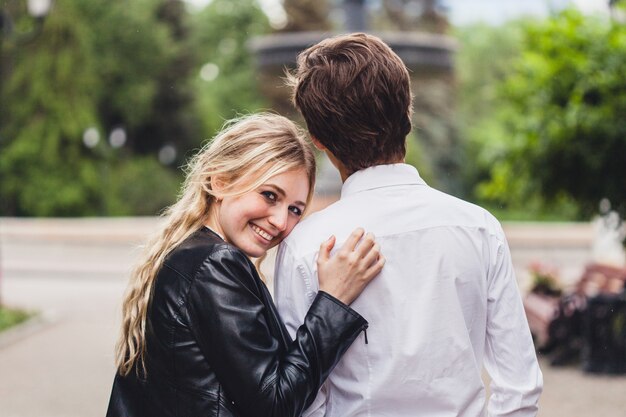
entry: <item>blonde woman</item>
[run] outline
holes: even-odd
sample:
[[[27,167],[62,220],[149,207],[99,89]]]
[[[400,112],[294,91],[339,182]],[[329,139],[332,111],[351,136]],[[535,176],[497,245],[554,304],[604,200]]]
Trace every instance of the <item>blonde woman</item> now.
[[[271,113],[245,117],[231,123],[192,160],[181,197],[165,214],[165,223],[134,272],[123,305],[123,324],[116,357],[118,371],[114,381],[107,416],[149,417],[262,416],[298,416],[311,403],[322,383],[343,354],[368,323],[348,306],[381,269],[384,261],[372,236],[357,228],[335,255],[329,256],[334,244],[333,236],[321,245],[317,264],[321,288],[293,342],[250,258],[261,258],[288,235],[301,218],[312,197],[315,168],[314,157],[301,130],[286,118]]]

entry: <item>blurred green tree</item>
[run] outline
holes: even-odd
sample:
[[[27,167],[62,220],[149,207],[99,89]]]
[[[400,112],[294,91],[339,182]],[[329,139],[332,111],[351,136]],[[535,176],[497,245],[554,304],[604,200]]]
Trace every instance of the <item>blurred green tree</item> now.
[[[509,73],[513,62],[521,55],[522,21],[513,21],[506,25],[494,26],[481,23],[457,27],[453,34],[459,43],[455,65],[458,84],[458,94],[457,99],[458,119],[457,124],[464,148],[465,162],[461,165],[463,188],[470,191],[480,182],[488,179],[492,160],[504,152],[507,147],[506,135],[499,119],[493,116],[501,104],[497,97],[497,88]],[[469,198],[477,198],[474,194]]]
[[[247,42],[252,36],[269,33],[270,29],[269,21],[256,0],[214,0],[200,12],[193,16],[191,41],[198,58],[198,75],[194,79],[194,89],[197,95],[197,110],[202,120],[204,138],[211,137],[222,125],[225,120],[243,113],[248,113],[267,108],[268,104],[259,92],[258,79],[252,55]]]
[[[542,22],[527,23],[524,27],[521,55],[513,60],[497,95],[499,105],[492,115],[498,127],[483,131],[483,142],[490,145],[492,154],[483,157],[489,166],[489,178],[478,186],[479,197],[511,207],[522,207],[528,202],[540,201],[546,206],[563,203],[575,204],[579,218],[588,218],[596,213],[600,199],[607,198],[622,215],[626,214],[626,117],[626,26],[611,21],[582,15],[575,10],[566,10]]]
[[[93,49],[97,54],[99,78],[102,83],[113,88],[105,88],[99,100],[99,115],[105,131],[110,132],[117,128],[123,128],[128,139],[125,147],[131,154],[155,156],[166,147],[177,154],[167,161],[174,167],[182,162],[185,150],[198,144],[200,133],[200,120],[194,109],[194,97],[191,79],[195,63],[194,51],[189,42],[189,16],[182,0],[139,0],[129,3],[123,0],[101,0],[89,1],[81,0],[82,16],[91,23],[94,30]]]
[[[177,157],[172,162],[182,162],[180,156],[184,150],[197,145],[200,125],[197,115],[193,111],[194,101],[191,78],[195,62],[194,51],[189,42],[189,24],[184,2],[177,0],[142,0],[129,3],[123,0],[103,1],[83,1],[84,13],[93,23],[98,35],[94,40],[94,50],[98,52],[102,83],[116,87],[105,90],[100,102],[101,119],[108,131],[120,126],[127,130],[128,146],[134,154],[155,156],[165,145],[179,151]]]
[[[97,214],[102,206],[102,197],[98,175],[98,162],[90,156],[81,139],[86,127],[98,124],[97,104],[92,97],[100,92],[96,71],[96,60],[90,48],[90,26],[81,19],[75,3],[58,1],[55,12],[47,20],[44,34],[22,48],[5,42],[3,56],[11,56],[11,77],[5,81],[3,91],[3,124],[0,128],[0,210],[3,215],[50,215]],[[24,10],[16,10],[16,22],[27,17]]]
[[[18,48],[8,42],[4,43],[3,57],[10,57],[11,69],[5,72],[3,95],[3,124],[0,129],[0,214],[5,215],[32,216],[72,216],[122,214],[154,214],[165,204],[174,199],[180,179],[179,173],[157,162],[157,153],[167,147],[164,162],[173,163],[181,160],[184,150],[199,144],[199,120],[195,113],[190,77],[194,62],[192,50],[187,43],[186,12],[180,0],[138,0],[130,3],[122,0],[67,0],[57,2],[40,35],[31,42]],[[162,180],[142,201],[124,196],[127,187],[121,187],[122,178],[127,172],[143,173],[131,179],[137,188],[145,187],[154,177]],[[26,19],[25,10],[14,10],[16,23]],[[152,162],[136,159],[134,155],[146,155]],[[176,147],[184,149],[176,158]]]

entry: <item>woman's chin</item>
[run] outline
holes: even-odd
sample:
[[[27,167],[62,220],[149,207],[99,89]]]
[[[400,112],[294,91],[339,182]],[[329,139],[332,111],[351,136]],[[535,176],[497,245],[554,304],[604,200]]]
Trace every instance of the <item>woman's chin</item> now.
[[[253,252],[247,253],[248,256],[252,258],[259,258],[267,254],[267,251],[255,251]]]
[[[247,245],[244,247],[239,247],[239,249],[243,251],[246,255],[252,258],[259,258],[265,255],[269,249],[269,245],[265,246],[255,245],[257,244],[250,244],[252,245]]]
[[[254,258],[258,258],[264,256],[271,249],[275,247],[281,243],[284,238],[280,236],[269,241],[268,241],[255,233],[250,235],[250,239],[244,242],[240,241],[240,245],[235,245],[241,250],[248,256]]]

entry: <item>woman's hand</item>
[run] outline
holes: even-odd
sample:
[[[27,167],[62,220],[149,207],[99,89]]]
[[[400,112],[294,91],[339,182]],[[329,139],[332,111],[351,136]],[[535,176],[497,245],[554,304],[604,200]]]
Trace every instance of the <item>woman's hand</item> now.
[[[317,261],[317,265],[320,290],[328,293],[349,306],[361,293],[367,285],[381,270],[386,261],[380,252],[380,246],[375,242],[374,237],[370,232],[366,234],[362,228],[357,228],[348,238],[342,247],[331,258],[330,253],[335,244],[335,237],[333,236],[321,245]]]

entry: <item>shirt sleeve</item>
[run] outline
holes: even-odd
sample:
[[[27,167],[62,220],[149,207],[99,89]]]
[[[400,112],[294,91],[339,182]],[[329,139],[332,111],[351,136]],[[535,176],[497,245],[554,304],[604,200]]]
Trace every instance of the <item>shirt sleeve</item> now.
[[[492,249],[492,261],[488,277],[488,298],[485,367],[491,378],[491,394],[488,406],[488,416],[493,417],[533,417],[537,414],[539,397],[542,391],[543,383],[542,373],[539,368],[533,343],[517,285],[509,248],[502,231],[498,224],[499,232],[494,238]]]
[[[307,311],[319,289],[319,284],[315,272],[305,265],[303,261],[297,262],[289,246],[284,241],[279,248],[276,258],[274,280],[274,295],[279,313],[292,337],[294,337],[298,328],[303,322]],[[302,417],[324,417],[328,395],[328,382],[326,382],[319,391],[314,401],[304,413]]]
[[[195,276],[187,298],[189,320],[203,354],[215,373],[232,405],[240,416],[269,417],[297,417],[312,402],[318,389],[344,353],[365,326],[365,320],[347,306],[326,293],[319,292],[305,316],[303,323],[295,333],[295,340],[288,346],[278,338],[277,325],[258,287],[261,283],[256,277],[254,267],[243,253],[226,249],[217,251],[206,259]]]
[[[274,284],[274,297],[279,313],[293,339],[297,330],[303,322],[307,311],[319,289],[319,283],[317,279],[316,273],[301,260],[297,261],[294,257],[291,249],[285,241],[279,247],[275,263]]]

